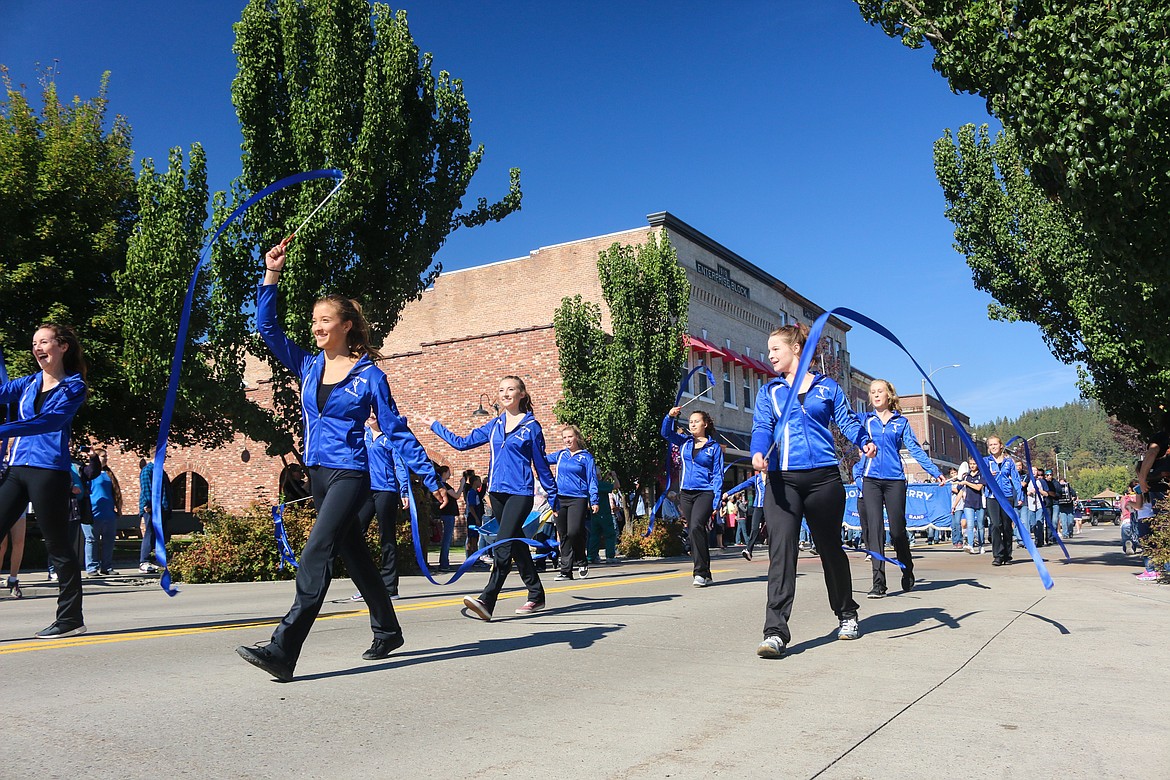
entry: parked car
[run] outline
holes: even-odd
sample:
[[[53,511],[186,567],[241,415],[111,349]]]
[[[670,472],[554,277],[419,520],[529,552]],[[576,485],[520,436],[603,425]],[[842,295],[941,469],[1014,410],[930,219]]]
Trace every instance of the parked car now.
[[[1102,522],[1111,522],[1116,525],[1121,525],[1121,511],[1105,499],[1090,499],[1085,501],[1078,502],[1081,515],[1092,525],[1096,526]]]

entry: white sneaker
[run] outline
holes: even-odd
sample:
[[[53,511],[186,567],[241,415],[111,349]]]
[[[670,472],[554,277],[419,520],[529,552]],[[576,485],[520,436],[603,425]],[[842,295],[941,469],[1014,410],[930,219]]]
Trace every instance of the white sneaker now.
[[[779,636],[769,636],[764,639],[758,647],[756,653],[759,658],[777,659],[782,657],[785,649],[785,645]]]
[[[974,551],[971,545],[964,545],[964,550],[970,554],[974,554]]]
[[[853,640],[859,638],[859,626],[856,618],[843,618],[840,622],[840,626],[838,636],[838,640]]]
[[[578,571],[578,576],[584,578],[588,576],[589,567],[587,563],[580,564]]]
[[[350,600],[356,602],[361,601],[365,601],[363,596],[360,592],[353,594],[350,598]]]
[[[139,571],[145,573],[154,573],[158,571],[157,567],[153,564],[148,562],[142,562],[139,566]]]
[[[693,582],[693,586],[699,588],[705,587],[713,583],[713,579],[700,576],[695,576]]]

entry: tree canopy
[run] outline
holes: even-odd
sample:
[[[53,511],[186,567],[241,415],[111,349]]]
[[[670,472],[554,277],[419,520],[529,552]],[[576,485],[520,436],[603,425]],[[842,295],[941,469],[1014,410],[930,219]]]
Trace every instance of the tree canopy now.
[[[103,75],[96,97],[62,103],[50,74],[45,74],[40,89],[41,110],[36,110],[21,87],[13,84],[2,66],[4,98],[0,106],[0,297],[4,316],[0,318],[0,340],[13,378],[37,371],[29,348],[33,331],[40,323],[53,322],[71,326],[78,332],[89,366],[89,398],[77,417],[77,429],[107,440],[124,439],[128,393],[121,369],[122,341],[115,276],[123,267],[127,239],[137,216],[129,123],[120,116],[108,121],[107,74]]]
[[[650,232],[645,243],[637,246],[614,244],[599,254],[598,267],[603,296],[611,317],[612,335],[602,331],[600,305],[579,298],[565,298],[553,317],[563,386],[563,397],[554,410],[560,422],[579,425],[601,470],[614,470],[625,489],[632,487],[636,479],[645,488],[660,473],[665,445],[659,434],[662,418],[673,404],[686,356],[682,338],[687,326],[689,282],[665,231],[660,238]]]
[[[410,34],[406,14],[366,0],[250,0],[235,27],[238,71],[231,90],[244,137],[241,192],[254,192],[288,174],[326,167],[340,168],[349,176],[339,194],[291,243],[288,262],[281,280],[281,317],[289,337],[309,347],[308,315],[316,297],[337,292],[360,300],[377,342],[394,326],[406,302],[417,298],[440,270],[431,263],[451,231],[501,219],[520,208],[519,171],[513,168],[507,194],[496,204],[481,199],[473,209],[462,211],[465,192],[483,157],[483,147],[472,145],[470,109],[460,80],[432,69],[432,55],[421,53]],[[245,311],[254,297],[259,265],[255,257],[293,231],[329,191],[325,184],[305,185],[287,197],[276,196],[261,202],[246,215],[245,230],[234,247],[217,256],[217,275],[249,282],[221,286],[219,303],[231,330],[219,336],[238,345],[243,331],[232,312]],[[295,427],[299,408],[287,374],[279,369],[276,393],[277,420],[286,434]],[[268,351],[251,341],[256,354],[269,361]],[[224,358],[239,359],[236,349]]]
[[[1155,0],[1118,0],[1108,3],[1039,3],[1017,0],[977,4],[955,0],[856,0],[863,18],[910,47],[932,46],[935,67],[956,91],[981,95],[1004,129],[994,144],[972,125],[942,139],[935,149],[936,167],[956,229],[957,246],[973,268],[976,285],[997,299],[991,316],[1036,322],[1058,359],[1085,362],[1084,390],[1129,424],[1148,428],[1154,408],[1167,402],[1170,358],[1170,286],[1164,283],[1170,227],[1167,211],[1170,181],[1165,164],[1170,155],[1170,6]]]

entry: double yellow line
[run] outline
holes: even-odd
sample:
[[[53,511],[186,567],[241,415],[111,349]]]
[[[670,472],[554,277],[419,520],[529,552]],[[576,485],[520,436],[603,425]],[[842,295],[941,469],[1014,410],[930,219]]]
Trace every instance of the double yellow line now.
[[[143,629],[110,634],[91,634],[54,640],[33,640],[0,646],[0,655],[135,641],[250,629],[278,624],[280,620],[263,619],[208,626],[198,626],[168,629]],[[570,592],[680,578],[692,578],[691,574],[683,571],[666,574],[638,576],[619,579],[603,578],[566,586],[547,588],[546,593]],[[461,596],[456,598],[442,599],[412,603],[396,602],[395,609],[398,613],[461,606],[464,600]],[[354,609],[318,616],[320,621],[352,618],[369,614],[367,609]],[[501,594],[500,599],[514,598],[527,594],[524,590]],[[722,573],[730,570],[719,570],[714,573]]]

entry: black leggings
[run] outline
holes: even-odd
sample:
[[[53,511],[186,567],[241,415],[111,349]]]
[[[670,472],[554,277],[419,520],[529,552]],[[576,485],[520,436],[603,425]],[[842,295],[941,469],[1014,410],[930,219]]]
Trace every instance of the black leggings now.
[[[512,542],[493,548],[494,564],[487,583],[479,598],[487,607],[489,611],[493,611],[505,581],[511,570],[513,561],[528,591],[528,600],[543,604],[545,597],[542,585],[533,562],[529,546],[523,542]],[[497,540],[524,537],[523,525],[533,507],[534,496],[491,492],[490,496],[494,515],[500,521]]]
[[[754,550],[754,546],[757,545],[763,522],[764,512],[762,505],[758,507],[753,506],[750,511],[750,517],[749,534],[747,543],[747,547],[749,554]]]
[[[398,595],[399,579],[396,562],[397,556],[397,541],[396,534],[401,498],[400,494],[390,491],[373,491],[358,513],[359,527],[364,538],[373,519],[377,516],[381,551],[380,573],[388,595],[393,596]]]
[[[868,528],[867,540],[869,550],[884,554],[885,527],[883,519],[883,505],[889,523],[890,537],[897,559],[904,566],[903,575],[913,575],[913,565],[905,517],[906,485],[905,480],[879,479],[866,477],[863,481],[862,498],[865,508],[865,523]],[[886,591],[885,562],[877,557],[871,557],[873,589],[881,591]]]
[[[273,633],[272,641],[279,653],[291,664],[296,663],[307,635],[325,600],[332,576],[334,557],[340,555],[350,576],[366,601],[375,638],[386,639],[400,635],[401,629],[388,595],[366,545],[358,519],[358,513],[370,493],[368,472],[313,466],[309,470],[317,517],[301,555],[296,576],[296,596],[292,607]]]
[[[571,576],[573,566],[586,564],[586,534],[591,515],[591,509],[587,497],[570,497],[560,496],[556,525],[560,547],[559,552],[559,569],[561,574]]]
[[[49,562],[58,576],[57,621],[69,629],[83,624],[81,576],[74,535],[69,519],[72,482],[70,472],[25,466],[12,466],[0,480],[0,538],[4,537],[24,513],[30,501],[46,544]]]
[[[1012,550],[1014,535],[1012,522],[1007,513],[994,497],[989,496],[987,500],[986,513],[990,528],[993,556],[994,561],[1007,562],[1012,560]]]
[[[707,528],[713,508],[714,491],[685,489],[681,491],[679,505],[680,513],[686,522],[693,564],[693,575],[711,579],[709,540]]]
[[[841,545],[841,526],[845,504],[845,492],[837,466],[800,471],[769,471],[764,509],[769,535],[769,564],[764,636],[778,636],[786,645],[792,636],[788,625],[795,593],[798,544],[802,516],[806,519],[812,539],[822,563],[830,607],[839,619],[856,617],[858,606],[852,597],[852,582],[848,559]]]

